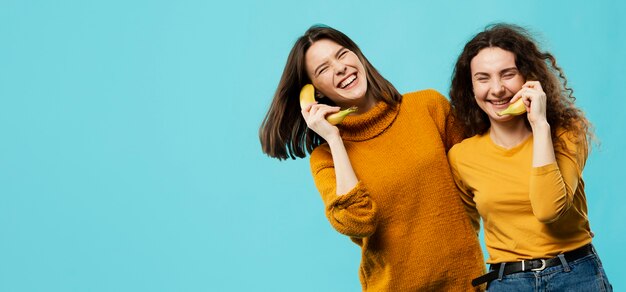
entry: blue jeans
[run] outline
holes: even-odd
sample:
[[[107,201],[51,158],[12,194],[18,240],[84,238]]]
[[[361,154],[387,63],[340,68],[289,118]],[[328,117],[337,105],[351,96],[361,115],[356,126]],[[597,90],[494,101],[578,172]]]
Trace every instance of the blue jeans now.
[[[501,280],[497,279],[490,282],[487,287],[487,292],[502,291],[512,292],[517,291],[534,291],[538,292],[559,291],[613,291],[598,256],[594,249],[594,253],[574,261],[568,262],[564,265],[559,265],[547,268],[541,271],[533,271],[516,273],[503,276]]]

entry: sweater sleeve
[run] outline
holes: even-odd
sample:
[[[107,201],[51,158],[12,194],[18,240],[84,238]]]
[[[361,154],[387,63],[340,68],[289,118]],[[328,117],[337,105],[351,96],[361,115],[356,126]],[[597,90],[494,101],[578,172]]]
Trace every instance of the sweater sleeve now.
[[[480,228],[480,216],[478,211],[474,200],[474,196],[472,192],[464,183],[458,170],[457,163],[457,156],[460,148],[458,146],[452,148],[448,153],[448,158],[452,175],[458,189],[460,190],[460,194],[463,205],[472,225],[477,236],[479,232]]]
[[[572,141],[570,135],[566,133],[559,136],[562,142],[555,150],[556,162],[548,165],[533,168],[531,172],[529,196],[534,214],[537,219],[544,223],[551,223],[556,221],[572,206],[574,195],[576,192],[588,154],[587,143],[584,138],[578,143]]]
[[[332,157],[329,149],[324,145],[315,150],[311,156],[311,169],[315,184],[319,191],[325,206],[325,214],[333,228],[342,234],[352,237],[362,238],[371,236],[376,231],[376,205],[371,199],[367,190],[362,181],[359,181],[356,186],[347,193],[343,195],[336,195],[336,185],[335,172]]]
[[[435,90],[428,90],[428,93],[433,97],[429,104],[429,108],[431,115],[435,121],[441,137],[442,142],[444,143],[446,152],[447,152],[457,143],[458,143],[464,139],[462,126],[454,117],[452,113],[450,103],[445,97]]]

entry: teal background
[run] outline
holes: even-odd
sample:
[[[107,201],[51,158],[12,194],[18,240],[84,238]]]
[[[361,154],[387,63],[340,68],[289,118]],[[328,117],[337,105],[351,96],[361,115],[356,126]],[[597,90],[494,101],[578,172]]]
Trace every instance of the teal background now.
[[[616,292],[626,289],[622,264],[626,261],[624,227],[626,197],[623,190],[626,141],[623,88],[626,81],[626,30],[624,1],[497,1],[317,1],[313,2],[287,1],[32,1],[0,0],[0,291],[358,291],[359,248],[329,226],[309,171],[308,159],[281,162],[263,156],[256,133],[272,97],[292,44],[311,24],[322,23],[338,28],[355,40],[367,57],[402,93],[432,87],[447,95],[452,66],[464,43],[488,23],[505,20],[530,27],[548,50],[555,54],[578,98],[578,102],[595,126],[601,145],[593,150],[584,173],[594,240]]]

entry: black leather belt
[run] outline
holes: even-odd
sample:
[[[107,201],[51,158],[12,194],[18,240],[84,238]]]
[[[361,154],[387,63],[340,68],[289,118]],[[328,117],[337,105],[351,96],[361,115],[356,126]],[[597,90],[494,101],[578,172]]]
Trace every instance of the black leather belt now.
[[[561,260],[557,257],[549,259],[542,259],[526,260],[519,262],[505,262],[503,276],[520,272],[533,271],[540,271],[553,266],[561,265]],[[593,249],[591,244],[587,244],[587,245],[563,254],[566,261],[569,262],[582,258],[593,253]],[[490,264],[490,272],[477,278],[472,280],[472,285],[477,286],[483,283],[497,279],[499,275],[501,264]]]

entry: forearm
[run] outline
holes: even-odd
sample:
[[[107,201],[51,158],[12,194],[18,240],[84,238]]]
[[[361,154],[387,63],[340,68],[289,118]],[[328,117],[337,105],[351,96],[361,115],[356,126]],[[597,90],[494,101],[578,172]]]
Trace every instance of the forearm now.
[[[533,138],[533,154],[532,167],[539,167],[547,165],[556,162],[554,148],[552,140],[550,126],[547,122],[543,122],[532,126]]]
[[[336,194],[341,195],[346,194],[356,186],[358,182],[356,175],[353,169],[343,142],[340,136],[335,136],[327,141],[331,150],[331,152],[335,169],[336,183]]]
[[[569,199],[567,189],[556,161],[555,152],[551,136],[550,125],[546,122],[537,125],[533,125],[533,170],[530,183],[530,192],[529,196],[535,217],[540,221],[546,223],[550,223],[556,220],[568,209],[571,202]]]

